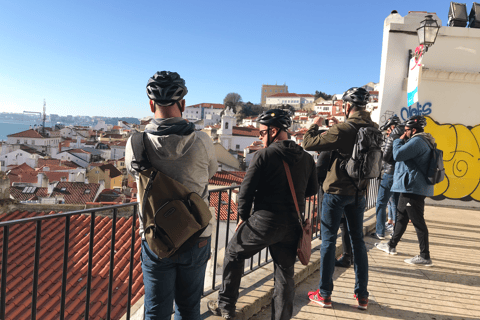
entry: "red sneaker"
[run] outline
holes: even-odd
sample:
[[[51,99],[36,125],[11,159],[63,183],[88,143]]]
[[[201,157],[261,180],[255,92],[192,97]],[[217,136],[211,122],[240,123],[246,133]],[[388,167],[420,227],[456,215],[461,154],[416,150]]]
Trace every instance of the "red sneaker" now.
[[[320,305],[325,308],[332,308],[331,297],[325,297],[327,298],[322,297],[319,291],[319,289],[315,290],[317,291],[309,292],[308,294],[310,302],[311,301]]]
[[[368,304],[368,298],[359,298],[355,295],[353,296],[357,299],[358,303],[358,309],[365,310],[367,310]]]

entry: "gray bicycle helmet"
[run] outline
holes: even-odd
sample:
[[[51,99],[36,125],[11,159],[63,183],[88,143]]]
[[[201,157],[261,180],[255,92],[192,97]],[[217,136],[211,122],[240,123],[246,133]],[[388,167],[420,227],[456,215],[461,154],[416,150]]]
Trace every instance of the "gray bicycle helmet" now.
[[[395,115],[396,116],[393,116],[388,119],[387,120],[384,125],[380,127],[380,131],[381,129],[382,131],[387,129],[393,125],[396,126],[401,123],[401,121],[399,117]]]
[[[418,128],[423,129],[427,124],[425,117],[420,115],[416,115],[407,119],[404,124],[405,124],[406,127],[413,128]]]
[[[155,101],[158,105],[163,106],[171,106],[177,102],[181,101],[188,91],[185,85],[185,81],[181,78],[179,74],[175,72],[162,71],[156,73],[149,79],[146,87],[147,95],[149,99]]]
[[[291,113],[287,110],[277,109],[272,109],[267,111],[266,111],[259,115],[257,119],[258,123],[268,126],[273,126],[281,129],[286,130],[292,125]]]
[[[358,106],[365,106],[368,102],[370,96],[369,92],[365,89],[360,87],[352,87],[345,92],[342,97],[342,101],[350,102]]]

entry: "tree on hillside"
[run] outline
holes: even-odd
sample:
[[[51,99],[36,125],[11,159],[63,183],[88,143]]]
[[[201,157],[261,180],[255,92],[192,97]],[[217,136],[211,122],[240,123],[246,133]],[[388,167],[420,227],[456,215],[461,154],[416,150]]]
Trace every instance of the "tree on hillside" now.
[[[223,101],[223,104],[226,106],[224,107],[229,107],[234,111],[232,112],[236,112],[237,106],[241,105],[243,103],[240,94],[233,92],[227,94]]]
[[[237,110],[236,114],[237,120],[241,121],[242,120],[247,117],[256,116],[263,112],[264,108],[260,105],[251,103],[252,102],[247,102],[247,103],[237,106]]]
[[[317,90],[315,93],[315,100],[319,98],[320,97],[321,97],[326,100],[331,100],[333,97],[333,95],[330,95],[323,92]]]

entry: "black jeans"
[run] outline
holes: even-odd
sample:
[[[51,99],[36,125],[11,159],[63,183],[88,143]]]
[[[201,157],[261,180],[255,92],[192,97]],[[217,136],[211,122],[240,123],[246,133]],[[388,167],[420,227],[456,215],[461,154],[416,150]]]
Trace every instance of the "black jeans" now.
[[[225,254],[222,285],[219,291],[218,300],[219,307],[228,311],[234,311],[239,294],[240,281],[244,270],[245,261],[263,249],[268,247],[274,263],[274,293],[272,299],[272,319],[291,319],[293,312],[293,303],[295,291],[294,284],[294,266],[296,259],[296,250],[301,231],[300,224],[291,213],[274,213],[262,210],[254,213],[247,221],[242,224],[228,244]]]
[[[397,208],[397,214],[395,227],[393,236],[389,242],[390,247],[395,248],[406,230],[406,229],[410,219],[416,231],[420,249],[420,256],[426,259],[430,259],[428,229],[424,217],[425,196],[414,194],[404,193],[400,193]]]

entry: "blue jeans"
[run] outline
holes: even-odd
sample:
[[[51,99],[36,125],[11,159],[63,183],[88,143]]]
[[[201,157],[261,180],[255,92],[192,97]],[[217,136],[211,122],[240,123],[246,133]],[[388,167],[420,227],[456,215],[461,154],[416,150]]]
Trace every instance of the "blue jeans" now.
[[[141,254],[142,264],[143,279],[145,291],[144,301],[145,311],[145,320],[170,320],[173,312],[173,304],[175,299],[175,320],[200,320],[200,301],[204,286],[204,280],[207,263],[210,257],[211,245],[211,239],[200,238],[195,245],[187,251],[173,256],[169,258],[159,259],[153,251],[148,246],[147,241],[142,240],[142,250]]]
[[[381,182],[378,192],[376,207],[376,233],[381,236],[385,236],[386,211],[387,205],[390,198],[394,193],[390,191],[393,184],[393,175],[391,174],[384,173]],[[398,200],[398,193],[394,202],[395,205]],[[396,211],[396,205],[394,209]]]
[[[395,224],[396,218],[396,208],[395,197],[396,193],[393,193],[388,202],[388,219],[394,221]]]
[[[355,196],[345,195],[337,195],[325,193],[322,206],[321,229],[322,235],[321,252],[320,275],[320,281],[319,286],[322,297],[327,297],[331,296],[333,289],[333,276],[335,265],[336,241],[341,218],[344,212],[347,222],[347,226],[350,234],[352,245],[355,276],[355,287],[354,292],[359,298],[368,297],[367,284],[368,286],[368,258],[364,240],[363,227],[364,212],[366,204],[365,196],[358,196],[358,202],[355,206]]]

